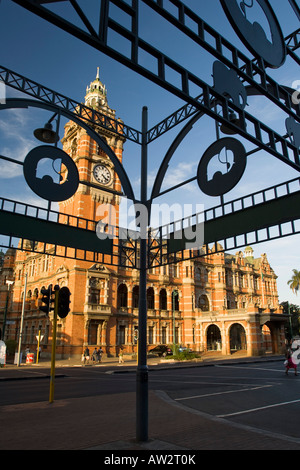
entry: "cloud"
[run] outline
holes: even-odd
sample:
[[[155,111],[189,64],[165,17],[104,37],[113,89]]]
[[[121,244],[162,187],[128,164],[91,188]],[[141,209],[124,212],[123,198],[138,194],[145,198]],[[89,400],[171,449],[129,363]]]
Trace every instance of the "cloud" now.
[[[165,180],[164,182],[167,187],[172,187],[194,176],[196,176],[196,173],[198,162],[192,161],[190,162],[181,162],[176,166],[175,167],[168,170],[166,174]]]
[[[0,124],[0,132],[2,145],[0,145],[0,155],[20,161],[24,161],[27,154],[32,148],[36,146],[36,141],[33,136],[31,137],[28,128],[30,118],[27,117],[22,110],[17,109],[7,110],[6,115],[1,115]],[[22,166],[2,159],[0,159],[0,179],[14,178],[23,175]]]

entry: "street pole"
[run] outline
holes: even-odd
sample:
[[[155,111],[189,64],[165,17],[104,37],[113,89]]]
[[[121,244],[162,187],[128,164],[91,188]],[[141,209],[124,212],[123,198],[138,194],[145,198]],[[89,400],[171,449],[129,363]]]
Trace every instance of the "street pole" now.
[[[2,339],[4,342],[5,334],[6,322],[8,306],[9,296],[9,289],[8,287],[8,292],[7,292],[5,308],[4,313],[3,325],[2,334]]]
[[[19,368],[20,364],[21,346],[22,342],[23,330],[24,319],[25,305],[26,300],[27,284],[27,272],[25,275],[25,282],[23,298],[22,309],[21,319],[20,330],[19,339],[18,352],[18,356],[17,365]]]
[[[36,360],[36,364],[38,364],[39,360],[39,350],[40,344],[41,334],[41,330],[39,330],[38,337],[37,352]]]
[[[291,341],[293,337],[292,319],[291,321],[291,318],[290,305],[288,301],[288,311],[289,321],[290,331]]]
[[[175,339],[176,333],[175,335],[176,330],[175,325],[175,299],[177,295],[178,297],[178,291],[173,291],[172,294],[172,314],[173,332],[173,353],[175,356],[176,350],[176,343]]]
[[[53,326],[52,343],[51,364],[50,382],[49,403],[53,403],[54,399],[54,392],[55,370],[56,348],[57,321],[58,303],[59,289],[56,289],[57,286],[54,287],[55,293],[55,300],[53,318]]]
[[[15,281],[8,281],[7,279],[6,284],[8,285],[8,289],[6,299],[5,309],[4,312],[3,326],[2,337],[3,342],[5,338],[6,321],[8,308],[9,298],[10,291],[11,287],[14,282]]]
[[[173,291],[172,294],[172,307],[173,313],[172,317],[173,323],[173,354],[174,356],[176,352],[175,349],[175,291]]]
[[[147,354],[147,300],[146,296],[147,284],[147,240],[148,216],[141,217],[142,220],[140,228],[141,233],[140,242],[140,268],[139,297],[138,350],[138,361],[136,383],[136,437],[138,442],[146,442],[148,439],[148,377]],[[148,109],[144,106],[142,116],[142,138],[141,161],[141,202],[146,208],[147,202],[147,140],[146,135],[148,123]]]

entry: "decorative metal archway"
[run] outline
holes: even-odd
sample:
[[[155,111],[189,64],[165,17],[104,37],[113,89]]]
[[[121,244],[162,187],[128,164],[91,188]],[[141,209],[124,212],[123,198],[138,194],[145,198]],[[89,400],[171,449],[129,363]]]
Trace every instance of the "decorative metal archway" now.
[[[235,0],[220,0],[227,17],[238,35],[256,59],[250,59],[230,43],[180,0],[170,0],[176,11],[173,15],[164,6],[164,0],[140,0],[197,44],[215,57],[217,62],[214,71],[214,86],[211,86],[146,42],[139,35],[139,0],[132,0],[131,4],[122,0],[102,0],[98,21],[99,27],[97,32],[76,0],[66,0],[85,26],[79,27],[44,6],[62,0],[11,0],[52,23],[142,75],[185,101],[187,105],[152,129],[148,130],[147,109],[143,109],[141,134],[126,127],[126,136],[141,145],[141,193],[139,203],[150,209],[153,199],[161,194],[161,184],[173,150],[177,146],[201,113],[206,115],[297,171],[300,171],[299,146],[299,135],[300,109],[298,96],[276,82],[267,72],[268,67],[277,68],[283,65],[287,54],[300,66],[300,60],[295,51],[299,48],[300,30],[294,31],[284,40],[278,20],[267,0],[256,0],[270,27],[272,41],[268,41],[265,32],[259,23],[248,22],[247,13],[254,4]],[[258,228],[265,228],[268,240],[272,238],[269,229],[275,225],[278,229],[277,237],[283,236],[282,225],[288,223],[291,227],[290,233],[300,233],[296,223],[299,218],[300,190],[291,191],[292,182],[285,182],[262,191],[263,202],[256,205],[255,194],[251,195],[252,205],[246,208],[241,197],[242,209],[236,210],[234,200],[226,205],[221,201],[221,218],[216,217],[216,208],[212,208],[212,215],[204,214],[206,229],[204,244],[225,241],[224,248],[228,247],[228,239],[234,239],[233,247],[239,246],[237,235],[244,235],[243,241],[248,245],[247,232],[254,232],[256,242]],[[146,324],[147,316],[146,293],[146,275],[150,262],[147,256],[161,263],[179,261],[187,247],[183,232],[179,242],[175,228],[169,228],[165,243],[163,231],[159,229],[154,243],[141,236],[140,245],[139,362],[137,372],[137,440],[148,440],[148,415],[147,387],[148,375],[146,355]],[[198,185],[208,191],[219,182],[223,187],[222,191],[217,193],[220,197],[234,186],[243,172],[243,161],[237,173],[236,168],[245,157],[237,139],[218,140],[203,156],[204,171],[198,171]],[[287,135],[280,135],[246,111],[244,103],[235,94],[232,83],[234,83],[242,96],[246,83],[277,106],[289,116],[289,123],[286,127]],[[147,144],[191,115],[195,115],[177,139],[163,161],[154,186],[151,198],[147,199]],[[1,76],[6,84],[20,89],[41,99],[45,102],[58,95],[33,82],[31,87],[27,87],[30,81],[26,79],[21,84],[15,73],[2,68]],[[211,186],[205,175],[209,162],[224,149],[231,149],[235,156],[234,163],[223,176],[218,175]],[[115,49],[108,42],[108,31],[117,32],[123,41],[129,41],[131,50],[129,58]],[[15,210],[9,214],[4,208],[3,198],[0,213],[11,233],[17,230],[16,226],[20,220]],[[110,16],[110,4],[117,7],[130,18],[130,27],[126,28]],[[139,64],[139,51],[147,52],[157,63],[155,72]],[[79,106],[80,118],[89,120],[97,125],[98,113],[87,114],[85,107]],[[119,167],[124,191],[136,201],[130,187],[130,183],[123,170]],[[180,77],[180,85],[175,85],[166,79],[167,66]],[[299,20],[300,10],[295,0],[288,0]],[[148,233],[148,218],[140,229],[142,234]],[[248,223],[250,217],[254,217],[262,223],[252,225]],[[190,19],[196,26],[197,33],[186,25]],[[278,196],[278,186],[285,187],[284,197]],[[71,102],[63,97],[63,106],[69,107]],[[266,198],[266,193],[271,189],[273,196],[270,200]],[[192,86],[198,90],[197,96],[191,95]],[[106,120],[103,126],[116,124]],[[196,222],[190,228],[198,226]],[[226,86],[222,88],[222,80]]]

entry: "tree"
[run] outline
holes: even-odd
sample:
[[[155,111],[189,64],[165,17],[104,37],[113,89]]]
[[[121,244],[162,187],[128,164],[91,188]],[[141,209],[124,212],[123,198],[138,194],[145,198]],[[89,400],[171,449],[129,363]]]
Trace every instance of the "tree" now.
[[[293,273],[294,273],[292,277],[287,283],[295,294],[297,295],[298,291],[300,288],[300,271],[293,269]]]
[[[291,304],[287,301],[285,301],[280,304],[282,306],[284,315],[285,314],[290,315],[289,321],[285,324],[285,334],[288,339],[292,339],[294,336],[298,336],[300,332],[299,329],[300,309],[299,305]]]

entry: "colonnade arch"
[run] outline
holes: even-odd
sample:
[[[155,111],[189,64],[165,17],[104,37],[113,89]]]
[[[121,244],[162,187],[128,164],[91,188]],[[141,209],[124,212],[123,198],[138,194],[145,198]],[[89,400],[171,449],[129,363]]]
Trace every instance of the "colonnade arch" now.
[[[240,321],[226,322],[215,321],[208,324],[204,321],[200,327],[200,341],[198,344],[201,350],[209,352],[215,351],[219,351],[226,355],[241,351],[247,352],[248,355],[274,354],[278,354],[282,352],[282,347],[284,339],[283,327],[281,323],[269,321],[259,325],[249,322],[245,323]],[[254,341],[257,347],[253,348]]]
[[[243,350],[247,350],[247,335],[244,327],[239,323],[236,323],[232,324],[229,330],[230,352],[240,351]]]
[[[221,351],[224,353],[233,353],[237,351],[247,351],[247,332],[245,328],[242,324],[238,323],[231,323],[226,329],[215,323],[212,323],[206,327],[205,331],[204,346],[205,351]]]
[[[210,351],[221,350],[222,348],[222,336],[220,328],[217,325],[213,324],[207,328],[206,338],[207,340],[207,350]]]

